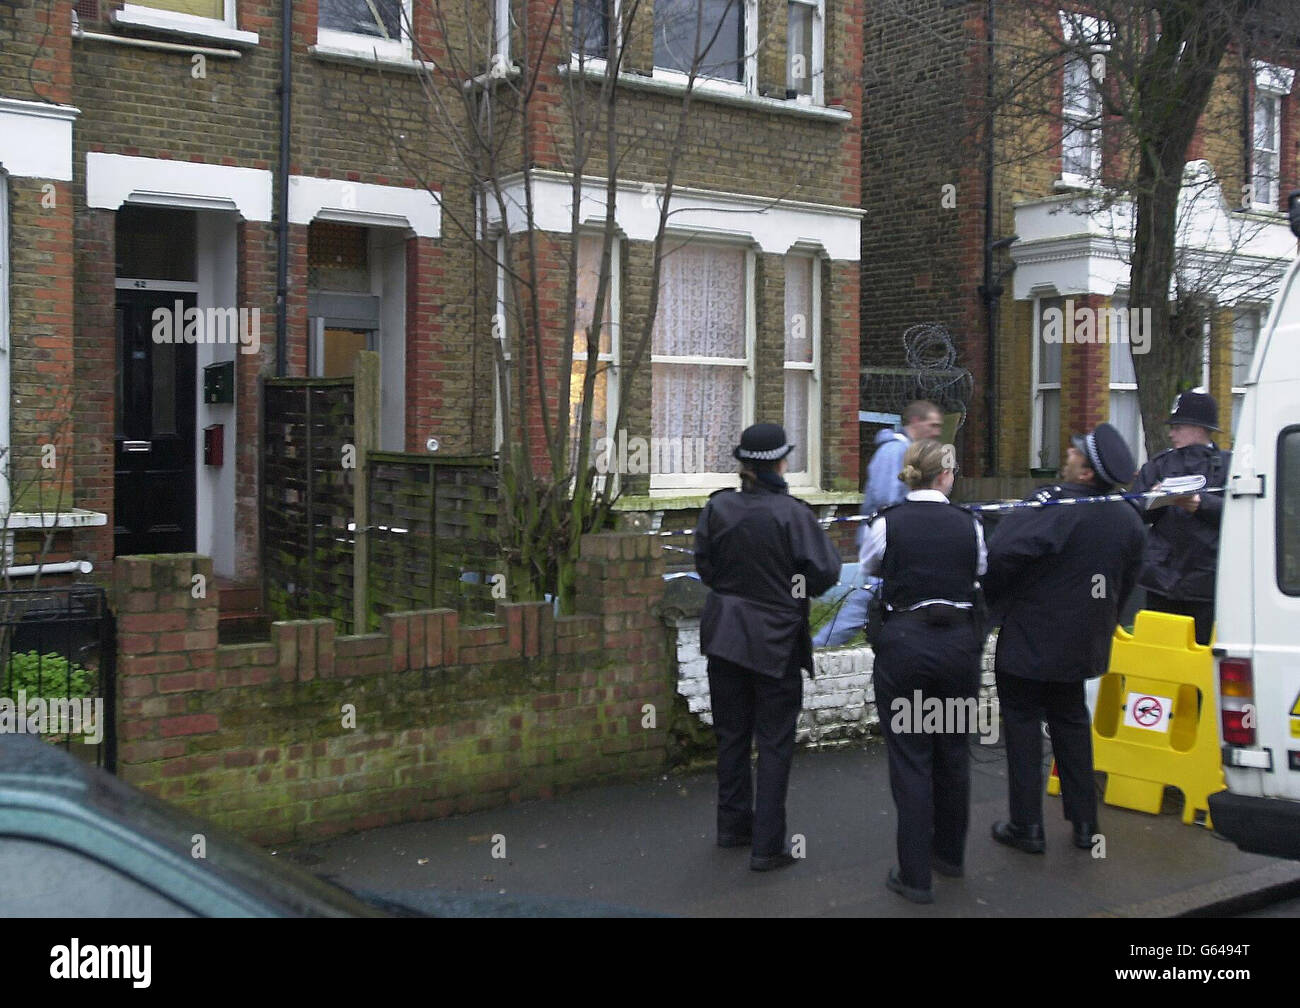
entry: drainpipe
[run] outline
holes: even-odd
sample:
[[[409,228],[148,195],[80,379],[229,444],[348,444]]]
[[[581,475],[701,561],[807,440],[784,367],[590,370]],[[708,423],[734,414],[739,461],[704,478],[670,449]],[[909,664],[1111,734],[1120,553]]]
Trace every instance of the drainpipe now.
[[[985,304],[986,328],[986,374],[985,395],[986,429],[985,476],[995,476],[997,472],[997,453],[995,433],[996,380],[995,337],[997,296],[994,292],[993,257],[994,170],[995,14],[996,0],[988,0],[986,16],[986,92],[987,112],[984,187],[985,204],[983,236],[984,262],[984,279],[980,291]]]
[[[287,373],[287,302],[289,233],[288,202],[292,81],[291,66],[292,42],[292,0],[281,0],[281,25],[282,29],[280,95],[280,143],[276,216],[278,224],[277,247],[276,342],[276,375],[283,378]]]

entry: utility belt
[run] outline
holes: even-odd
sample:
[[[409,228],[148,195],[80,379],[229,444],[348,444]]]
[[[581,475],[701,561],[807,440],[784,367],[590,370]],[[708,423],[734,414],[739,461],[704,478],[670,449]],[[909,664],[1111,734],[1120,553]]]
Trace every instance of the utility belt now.
[[[974,606],[972,602],[960,603],[947,600],[927,600],[905,609],[895,609],[887,605],[885,607],[886,619],[896,616],[915,616],[923,620],[929,627],[948,627],[969,622],[975,618]]]
[[[981,592],[977,592],[975,599],[969,602],[956,602],[944,599],[931,599],[922,601],[904,609],[896,609],[884,602],[881,591],[876,591],[869,601],[867,609],[868,620],[867,629],[868,642],[877,642],[885,624],[891,618],[909,616],[917,618],[930,627],[943,628],[971,624],[975,627],[977,634],[981,633],[987,621]]]

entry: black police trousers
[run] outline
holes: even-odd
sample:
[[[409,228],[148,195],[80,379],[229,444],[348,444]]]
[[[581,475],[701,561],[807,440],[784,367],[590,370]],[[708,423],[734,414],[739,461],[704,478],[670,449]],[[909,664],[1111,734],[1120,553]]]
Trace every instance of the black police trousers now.
[[[873,683],[876,705],[886,743],[891,789],[897,812],[897,853],[900,880],[906,887],[930,890],[932,856],[957,867],[962,865],[969,817],[970,775],[970,736],[979,684],[979,662],[983,642],[978,638],[970,616],[962,614],[950,627],[932,626],[922,612],[892,613],[885,623],[875,650]],[[925,720],[937,702],[942,713],[938,719]]]
[[[1009,810],[1012,823],[1018,826],[1042,825],[1044,784],[1042,774],[1042,721],[1047,723],[1061,784],[1064,818],[1074,823],[1097,823],[1097,801],[1091,749],[1091,722],[1085,702],[1085,682],[1053,682],[1033,680],[999,671],[996,676],[1000,708],[1004,726],[1009,785]]]
[[[718,746],[717,767],[718,789],[717,826],[719,836],[752,837],[752,856],[774,856],[787,849],[786,798],[795,741],[797,719],[802,706],[802,677],[797,665],[787,669],[781,678],[760,674],[724,659],[709,657],[708,666],[712,714]],[[751,780],[751,744],[757,742],[756,786]]]

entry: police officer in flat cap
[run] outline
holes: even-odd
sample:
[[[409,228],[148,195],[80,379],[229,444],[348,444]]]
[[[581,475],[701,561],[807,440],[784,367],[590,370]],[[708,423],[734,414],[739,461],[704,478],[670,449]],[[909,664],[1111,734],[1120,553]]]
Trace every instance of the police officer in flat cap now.
[[[1073,823],[1074,846],[1090,849],[1098,820],[1091,742],[1091,722],[1085,702],[1085,682],[1106,672],[1118,616],[1136,581],[1145,533],[1136,509],[1126,500],[1106,503],[1053,504],[1008,512],[988,541],[988,571],[984,581],[990,604],[1001,624],[996,653],[995,672],[1007,752],[1010,819],[993,825],[995,840],[1031,854],[1044,851],[1041,722],[1046,719],[1061,780],[1065,818]],[[1088,435],[1074,437],[1061,470],[1062,483],[1040,489],[1032,498],[1041,502],[1110,494],[1133,477],[1134,461],[1120,433],[1104,422]]]
[[[785,802],[802,695],[801,669],[812,675],[813,661],[809,622],[809,600],[834,587],[842,570],[839,554],[809,505],[789,495],[783,476],[791,449],[782,426],[761,422],[746,429],[732,454],[741,462],[741,488],[715,492],[701,513],[694,536],[695,565],[709,592],[701,618],[701,652],[707,656],[711,706],[718,747],[717,844],[723,847],[752,846],[750,868],[764,872],[794,863],[787,841]],[[750,746],[757,741],[756,784],[751,783]]]
[[[1197,643],[1209,645],[1214,613],[1217,556],[1224,499],[1222,493],[1201,493],[1149,502],[1141,517],[1150,527],[1143,566],[1137,584],[1146,590],[1146,609],[1193,617]],[[1207,488],[1221,488],[1230,469],[1231,455],[1215,446],[1210,433],[1219,430],[1217,403],[1209,394],[1185,392],[1178,396],[1167,422],[1173,447],[1145,463],[1134,482],[1134,491],[1156,490],[1166,478],[1188,475],[1205,475]]]

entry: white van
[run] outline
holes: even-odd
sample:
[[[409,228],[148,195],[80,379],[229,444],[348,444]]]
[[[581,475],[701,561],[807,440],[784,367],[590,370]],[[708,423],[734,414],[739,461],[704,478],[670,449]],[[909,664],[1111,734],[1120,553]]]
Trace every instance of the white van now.
[[[1226,790],[1209,797],[1213,828],[1247,851],[1300,860],[1300,262],[1290,266],[1257,347],[1234,440],[1231,471],[1226,488],[1218,564],[1215,656],[1218,672],[1218,705]],[[1300,238],[1300,191],[1290,195],[1291,230]]]

